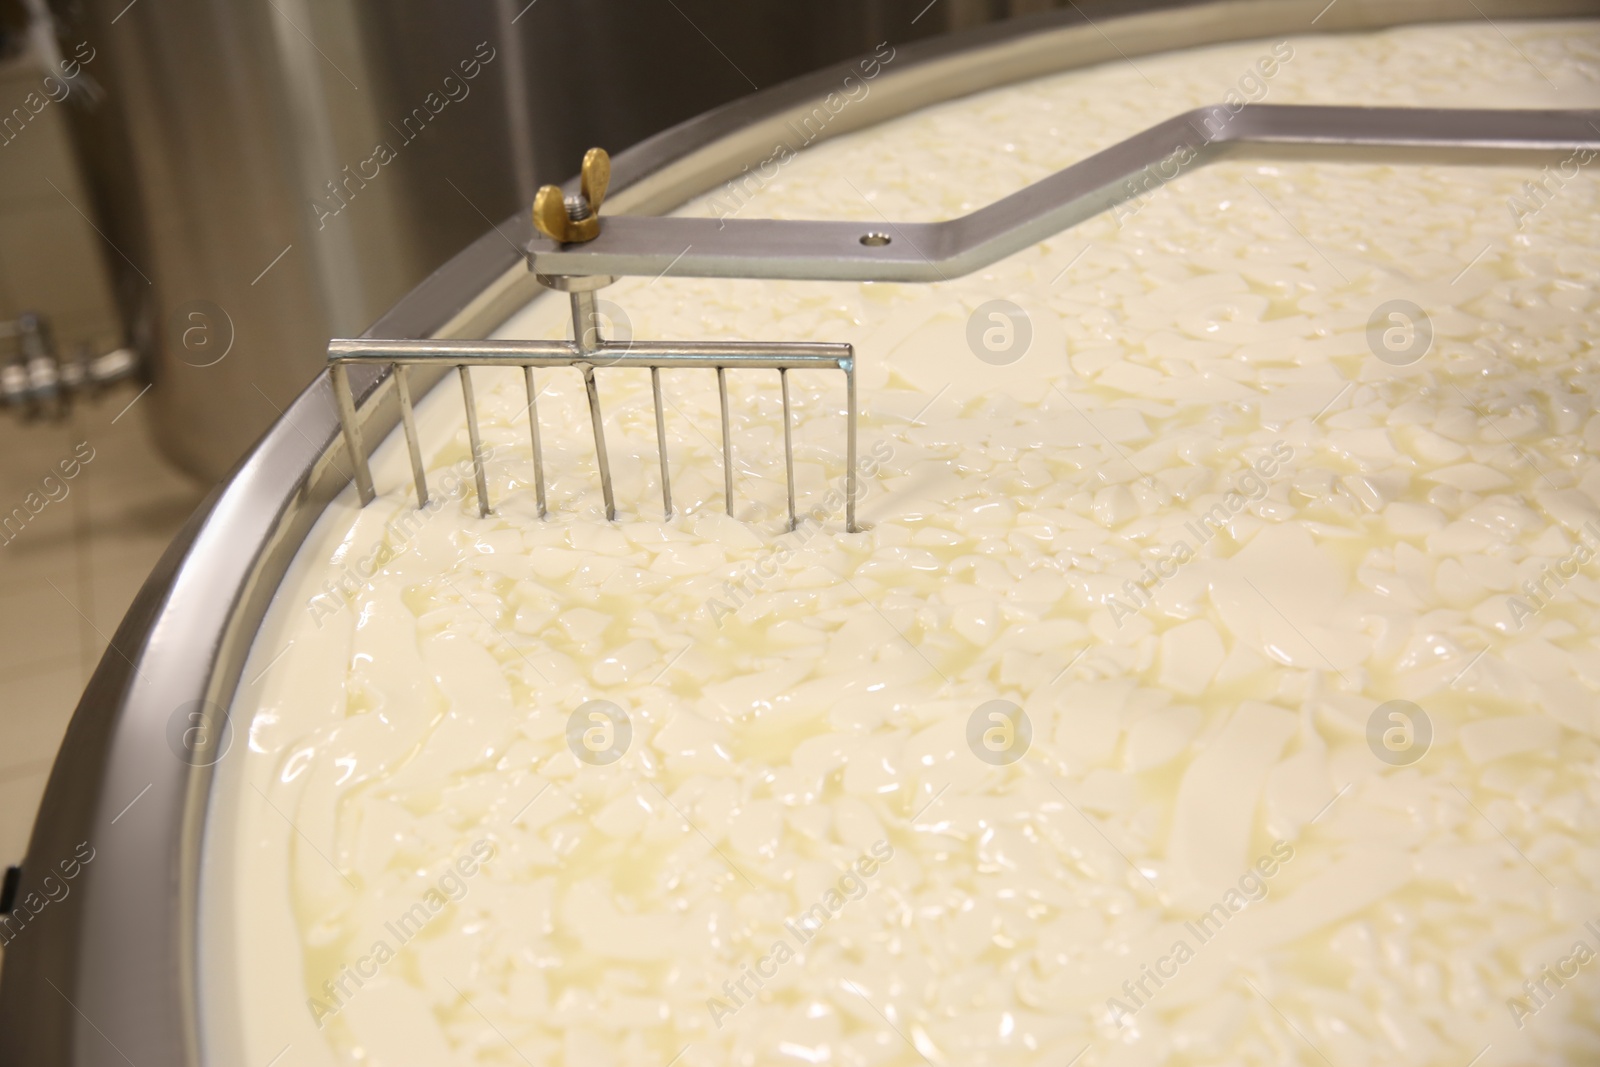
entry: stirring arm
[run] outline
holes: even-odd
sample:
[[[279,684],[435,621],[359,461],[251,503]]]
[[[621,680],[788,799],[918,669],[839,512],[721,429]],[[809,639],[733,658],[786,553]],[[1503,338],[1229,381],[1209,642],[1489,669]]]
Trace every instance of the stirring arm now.
[[[946,280],[975,271],[1124,202],[1142,196],[1187,170],[1218,157],[1230,146],[1297,146],[1315,149],[1366,149],[1404,156],[1430,156],[1442,151],[1492,153],[1600,149],[1600,111],[1456,109],[1278,105],[1250,105],[1235,114],[1218,105],[1175,116],[966,216],[941,222],[854,222],[610,215],[592,241],[565,244],[537,235],[528,247],[530,267],[543,277],[661,276],[921,282]]]

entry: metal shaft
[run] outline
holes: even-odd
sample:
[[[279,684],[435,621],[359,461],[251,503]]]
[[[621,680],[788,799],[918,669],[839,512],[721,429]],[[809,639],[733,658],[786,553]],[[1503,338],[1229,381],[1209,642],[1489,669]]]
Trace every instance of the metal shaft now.
[[[611,476],[603,429],[603,418],[593,365],[583,364],[581,368],[587,393],[594,437],[596,444],[597,461],[602,487],[605,515],[608,520],[615,520],[616,513]]]
[[[353,395],[349,381],[347,367],[337,362],[329,370],[347,449],[354,469],[354,476],[362,506],[369,504],[376,498],[369,465],[362,441]]]
[[[591,290],[570,293],[575,345],[579,354],[585,361],[577,364],[583,375],[590,411],[605,512],[608,521],[616,519],[614,493],[604,432],[603,417],[593,363],[586,361],[598,354],[602,345],[596,294]]]
[[[791,421],[791,403],[786,369],[779,369],[782,398],[783,416],[783,430],[788,512],[788,528],[792,533],[797,527]]]
[[[672,516],[672,507],[663,404],[659,367],[651,366],[651,375],[663,500],[664,518],[670,520]]]
[[[431,364],[563,368],[587,361],[602,367],[684,369],[713,369],[719,365],[739,369],[843,369],[841,363],[852,355],[849,344],[817,342],[746,342],[742,341],[614,342],[601,339],[596,346],[585,350],[568,340],[486,340],[390,339],[334,339],[329,344],[329,362],[335,364]]]
[[[463,392],[467,426],[480,512],[480,517],[488,517],[490,510],[477,411],[469,367],[461,364],[458,369]]]
[[[580,351],[586,354],[593,353],[599,349],[602,339],[596,291],[591,290],[570,293],[570,299],[575,341]]]
[[[857,438],[857,390],[853,356],[844,367],[847,383],[847,533],[860,532],[856,522],[856,502],[858,493]]]
[[[427,490],[425,469],[421,453],[419,433],[416,425],[407,369],[404,365],[396,364],[393,368],[398,391],[402,420],[416,486],[418,507],[425,507],[429,499]]]
[[[729,405],[725,367],[718,366],[717,373],[721,415],[725,497],[726,512],[731,518],[734,514],[733,477],[733,464],[731,448],[731,435]]]
[[[547,507],[544,470],[540,429],[537,407],[537,391],[532,366],[525,366],[524,371],[533,461],[537,511],[541,519],[547,517]]]

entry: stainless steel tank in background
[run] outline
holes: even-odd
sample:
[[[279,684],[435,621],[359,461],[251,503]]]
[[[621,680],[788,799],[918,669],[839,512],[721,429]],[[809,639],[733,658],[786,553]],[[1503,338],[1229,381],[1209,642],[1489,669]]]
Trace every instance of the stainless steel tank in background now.
[[[591,143],[616,151],[710,108],[843,58],[963,25],[1053,5],[1052,0],[835,0],[805,5],[730,5],[704,0],[639,5],[511,0],[52,0],[57,39],[66,54],[85,41],[96,57],[83,69],[99,90],[73,117],[123,315],[155,386],[140,406],[167,457],[207,482],[221,478],[320,370],[329,337],[354,334],[491,225],[530,203],[536,184],[564,180]]]

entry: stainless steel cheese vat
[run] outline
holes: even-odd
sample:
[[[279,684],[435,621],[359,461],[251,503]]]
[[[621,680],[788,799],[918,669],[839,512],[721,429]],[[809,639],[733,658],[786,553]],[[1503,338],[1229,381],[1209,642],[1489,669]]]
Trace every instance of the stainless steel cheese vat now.
[[[94,854],[70,883],[70,893],[46,906],[11,938],[0,975],[0,1064],[57,1065],[234,1063],[200,1038],[199,884],[212,764],[229,737],[225,718],[254,636],[286,570],[312,524],[348,480],[333,397],[325,374],[314,381],[189,523],[141,591],[83,697],[59,755],[24,864],[21,893],[40,897],[43,877],[87,844]],[[1227,0],[1217,3],[1082,3],[1072,9],[904,48],[868,97],[829,126],[831,136],[956,96],[1069,68],[1174,48],[1276,34],[1339,31],[1463,17],[1458,6],[1431,0],[1334,0]],[[611,203],[618,212],[667,211],[766,156],[788,122],[808,112],[852,68],[842,65],[752,96],[654,137],[616,159]],[[370,337],[481,337],[537,293],[518,246],[531,236],[530,220],[521,213],[490,231],[434,274],[373,326]],[[351,374],[374,437],[393,429],[399,414],[393,391],[368,367]],[[1593,14],[1594,3],[1478,1],[1485,18]],[[196,749],[184,740],[194,725],[206,736]]]

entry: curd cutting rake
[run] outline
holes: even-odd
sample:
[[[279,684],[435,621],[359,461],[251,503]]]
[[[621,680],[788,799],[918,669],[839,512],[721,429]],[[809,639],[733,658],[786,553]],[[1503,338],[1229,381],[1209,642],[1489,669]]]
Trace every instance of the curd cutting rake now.
[[[610,179],[610,158],[599,148],[584,156],[578,193],[566,198],[556,185],[540,188],[532,210],[537,236],[526,249],[529,267],[543,286],[570,294],[573,341],[541,341],[336,339],[328,345],[331,377],[361,500],[369,504],[376,496],[346,367],[352,363],[392,364],[420,507],[429,499],[407,372],[410,365],[456,366],[463,392],[480,514],[491,513],[470,366],[520,366],[525,372],[538,514],[548,514],[537,405],[534,368],[572,367],[580,371],[585,382],[606,516],[615,521],[616,513],[596,370],[608,366],[650,368],[664,511],[672,514],[660,370],[714,368],[720,393],[725,507],[733,515],[733,470],[726,371],[737,368],[778,370],[782,390],[789,529],[796,525],[789,370],[837,368],[846,376],[846,527],[856,533],[858,393],[850,344],[778,342],[617,342],[602,338],[595,292],[622,276],[659,276],[934,282],[967,274],[1163,184],[1150,170],[1180,154],[1191,170],[1237,145],[1380,150],[1393,154],[1488,153],[1600,149],[1600,112],[1579,110],[1511,110],[1250,105],[1235,113],[1208,107],[1173,117],[966,216],[942,222],[865,225],[851,222],[612,216],[602,226],[599,213]]]

